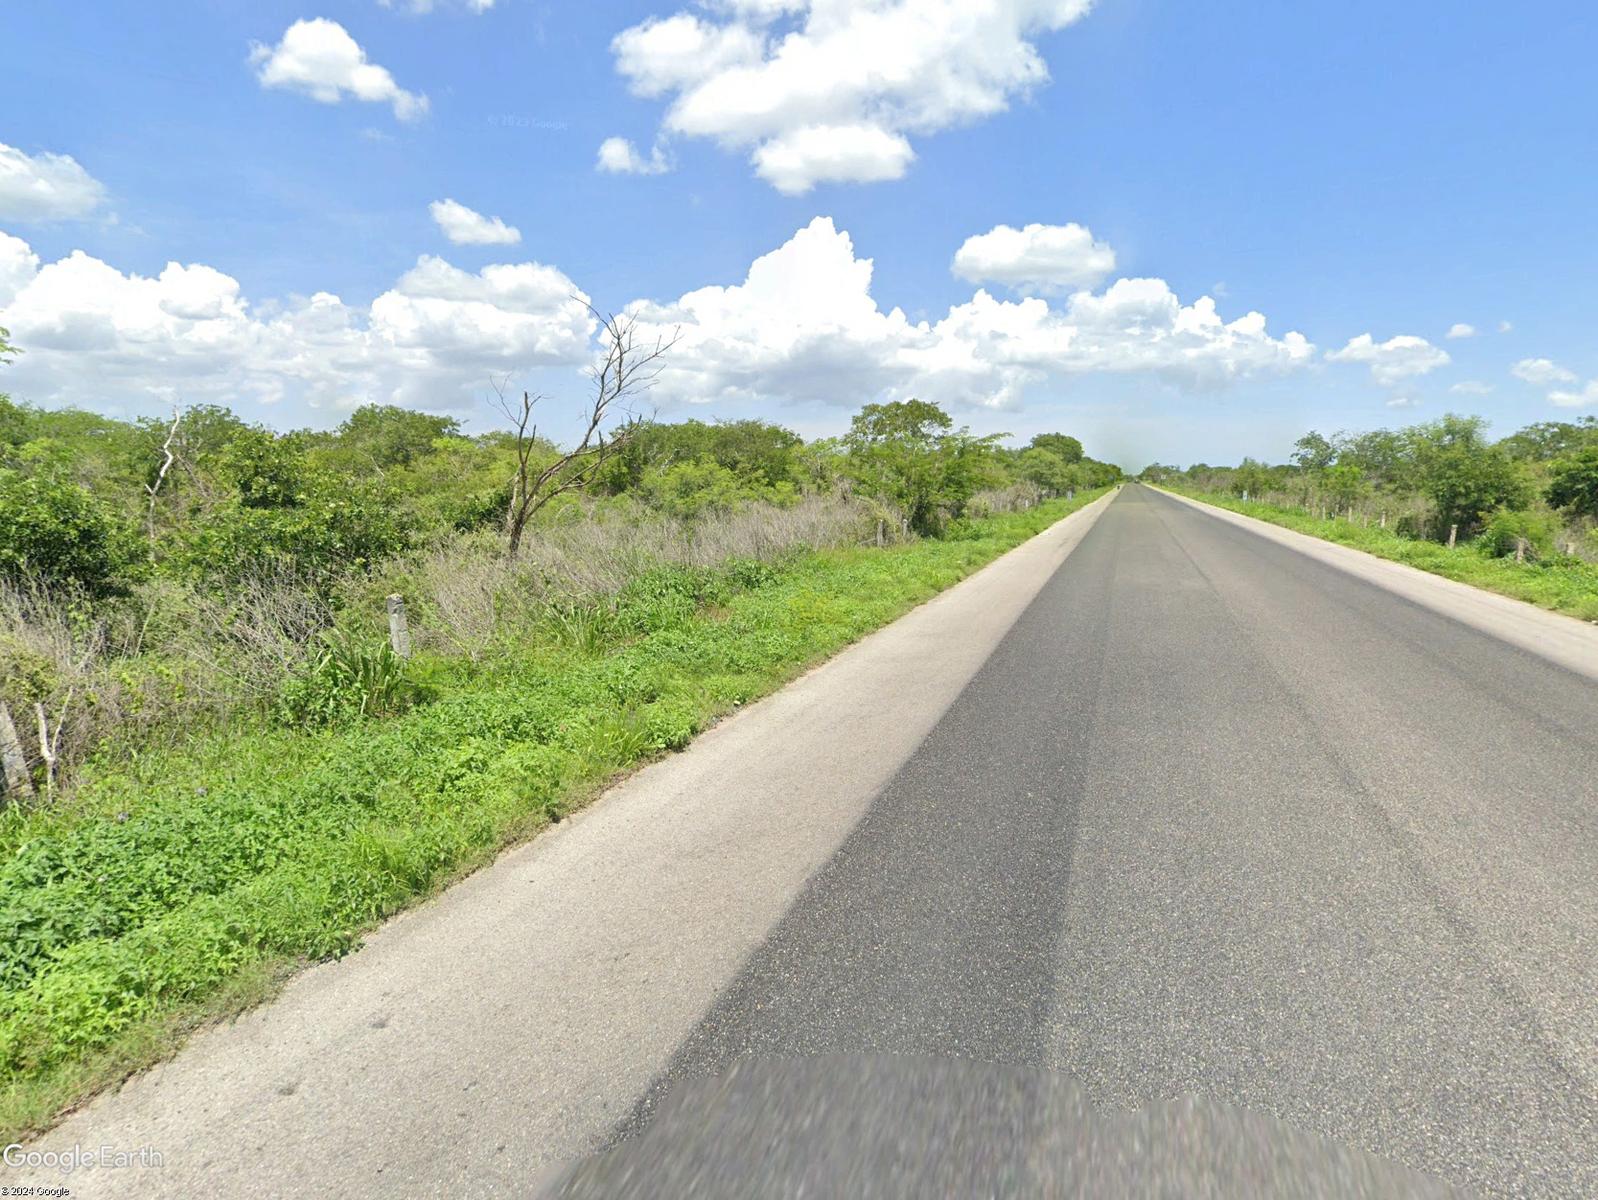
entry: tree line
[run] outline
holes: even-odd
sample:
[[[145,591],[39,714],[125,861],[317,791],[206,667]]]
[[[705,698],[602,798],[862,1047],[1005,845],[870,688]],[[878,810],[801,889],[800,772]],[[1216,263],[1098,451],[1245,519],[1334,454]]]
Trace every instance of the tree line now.
[[[626,379],[599,386],[586,439],[566,449],[538,433],[532,395],[506,407],[510,428],[468,435],[457,419],[389,405],[360,406],[332,431],[273,431],[218,405],[190,405],[166,419],[121,420],[75,409],[45,410],[0,397],[0,576],[74,587],[92,598],[127,593],[138,581],[161,574],[222,589],[244,577],[279,571],[313,583],[363,569],[452,532],[501,528],[513,553],[532,507],[623,503],[690,520],[752,504],[789,505],[805,494],[845,493],[871,499],[919,536],[936,536],[964,515],[977,494],[1023,483],[1050,495],[1112,482],[1120,468],[1091,460],[1073,436],[1043,433],[1021,449],[1002,446],[1003,435],[975,436],[936,405],[918,400],[867,404],[843,436],[807,442],[782,426],[762,420],[651,422],[614,412],[630,392]],[[0,336],[0,362],[13,352]]]
[[[1536,422],[1498,440],[1490,439],[1485,418],[1448,414],[1436,420],[1399,429],[1326,435],[1312,430],[1297,440],[1288,462],[1273,466],[1247,457],[1235,468],[1198,463],[1185,469],[1155,464],[1141,474],[1148,481],[1183,483],[1203,491],[1225,492],[1330,513],[1392,516],[1396,532],[1437,541],[1475,540],[1492,554],[1522,553],[1545,558],[1559,553],[1598,554],[1598,419]]]

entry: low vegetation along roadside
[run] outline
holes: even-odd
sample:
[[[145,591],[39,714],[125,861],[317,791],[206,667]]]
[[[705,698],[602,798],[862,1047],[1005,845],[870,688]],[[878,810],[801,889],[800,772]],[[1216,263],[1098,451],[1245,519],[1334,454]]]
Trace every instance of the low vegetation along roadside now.
[[[1495,442],[1487,439],[1482,419],[1451,416],[1409,428],[1327,436],[1312,432],[1299,439],[1290,463],[1273,467],[1247,459],[1237,467],[1149,467],[1140,478],[1177,493],[1588,621],[1598,621],[1598,419],[1534,424]]]
[[[1598,622],[1598,565],[1568,555],[1521,562],[1472,541],[1451,548],[1443,543],[1404,536],[1389,529],[1340,516],[1322,518],[1303,510],[1239,498],[1231,495],[1172,486],[1168,481],[1160,487],[1251,517],[1409,565],[1428,572],[1586,620]]]
[[[7,1085],[0,1120],[10,1134],[37,1127],[84,1090],[158,1052],[173,1024],[208,1012],[205,1002],[244,1003],[275,963],[343,954],[372,925],[578,805],[613,775],[659,752],[681,747],[718,715],[762,694],[961,578],[1101,493],[1088,493],[965,524],[946,537],[887,548],[845,547],[703,567],[665,566],[637,575],[607,604],[548,613],[541,638],[519,654],[433,662],[415,683],[428,697],[401,715],[361,719],[327,731],[260,729],[243,736],[223,731],[150,762],[136,761],[83,782],[69,811],[38,809],[7,822],[0,882],[0,1064]]]
[[[0,401],[0,979],[0,1141],[40,1128],[73,1102],[168,1052],[196,1024],[257,1002],[301,962],[343,954],[372,926],[578,806],[623,771],[685,744],[709,723],[876,629],[1103,492],[1120,471],[1087,458],[1074,438],[1049,434],[1019,449],[967,433],[935,406],[915,401],[866,405],[843,438],[809,442],[766,422],[654,424],[631,419],[623,403],[662,348],[633,346],[627,326],[607,321],[583,437],[560,448],[535,433],[533,396],[503,403],[506,431],[469,437],[453,420],[392,408],[361,408],[335,431],[282,433],[247,424],[224,408],[191,408],[161,420],[127,422]],[[409,635],[389,629],[389,598],[401,597]]]

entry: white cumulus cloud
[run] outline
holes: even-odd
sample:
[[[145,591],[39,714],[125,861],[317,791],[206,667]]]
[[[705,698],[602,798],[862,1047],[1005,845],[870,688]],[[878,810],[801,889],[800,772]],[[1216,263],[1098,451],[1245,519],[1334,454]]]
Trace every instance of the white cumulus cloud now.
[[[471,405],[493,375],[588,361],[594,324],[584,296],[562,271],[536,263],[496,264],[473,274],[427,256],[366,307],[351,305],[326,291],[281,302],[251,303],[235,278],[206,265],[170,263],[154,278],[124,272],[80,250],[45,265],[20,239],[0,234],[0,323],[25,352],[6,371],[7,391],[36,402],[96,406],[141,399],[275,402],[289,399],[320,407],[386,402],[441,408]]]
[[[596,165],[597,170],[608,173],[648,175],[663,174],[671,168],[662,147],[656,145],[648,158],[644,157],[630,140],[620,137],[612,137],[605,140],[599,148]]]
[[[83,218],[93,213],[104,202],[105,190],[72,156],[45,152],[31,156],[16,148],[0,143],[0,219],[33,222]]]
[[[1581,391],[1556,390],[1550,393],[1549,399],[1556,407],[1573,408],[1598,406],[1598,380],[1590,380]]]
[[[349,303],[326,291],[280,301],[251,301],[235,278],[208,265],[170,263],[153,278],[125,272],[80,251],[46,264],[20,239],[0,234],[0,321],[27,352],[5,371],[8,390],[31,401],[102,406],[144,400],[292,402],[330,407],[382,401],[436,409],[474,404],[490,378],[540,367],[579,367],[593,361],[595,324],[586,297],[558,267],[532,262],[494,264],[473,273],[428,255],[368,304]],[[678,336],[656,391],[662,402],[816,402],[852,408],[872,399],[916,396],[951,406],[1013,407],[1048,381],[1097,373],[1146,374],[1189,388],[1212,388],[1236,379],[1294,371],[1312,363],[1316,349],[1299,333],[1272,336],[1259,312],[1226,321],[1207,296],[1185,305],[1160,279],[1121,279],[1100,291],[1080,290],[1063,299],[1000,299],[981,289],[937,318],[912,322],[900,308],[883,309],[872,294],[873,262],[857,255],[851,237],[822,216],[752,263],[741,282],[698,288],[666,302],[639,300],[628,306],[643,338]]]
[[[1510,369],[1511,374],[1522,381],[1537,386],[1551,386],[1576,383],[1579,377],[1572,371],[1546,358],[1528,358],[1515,363]]]
[[[1090,230],[1072,222],[1062,226],[1030,224],[1020,230],[1004,224],[967,240],[955,255],[953,266],[954,275],[973,283],[997,283],[1021,291],[1047,293],[1097,286],[1116,269],[1116,255],[1108,244],[1095,240]]]
[[[288,28],[277,46],[254,45],[250,54],[262,86],[298,91],[322,103],[338,103],[347,96],[361,101],[390,104],[397,119],[404,121],[416,120],[428,112],[428,97],[402,89],[387,69],[368,60],[365,52],[341,24],[325,18],[299,19]]]
[[[1048,81],[1048,70],[1035,44],[1038,37],[1063,28],[1086,16],[1093,0],[724,0],[706,0],[700,9],[649,19],[618,34],[611,45],[617,69],[637,96],[669,99],[662,126],[668,133],[713,139],[724,147],[748,152],[758,175],[782,191],[795,195],[823,182],[870,182],[900,178],[916,156],[909,139],[984,119],[1006,110],[1012,99]]]
[[[1478,331],[1475,326],[1467,323],[1455,323],[1450,328],[1445,337],[1451,340],[1469,339],[1478,336]]]
[[[520,231],[497,217],[485,216],[449,197],[429,204],[430,214],[447,239],[454,244],[483,245],[517,244],[521,239]]]
[[[1207,297],[1184,307],[1161,279],[1122,279],[1101,294],[1079,292],[1058,309],[1039,297],[1005,302],[982,290],[937,321],[912,323],[898,307],[884,313],[871,294],[873,262],[856,256],[852,240],[828,218],[817,218],[781,247],[755,260],[742,284],[701,288],[668,303],[639,302],[630,308],[648,334],[679,337],[660,380],[661,397],[688,402],[751,399],[855,405],[879,395],[914,396],[950,405],[1015,406],[1027,388],[1056,376],[1097,372],[1151,372],[1192,386],[1211,386],[1247,375],[1291,370],[1310,361],[1314,349],[1299,333],[1271,338],[1264,317],[1254,312],[1228,324]]]
[[[1492,386],[1480,381],[1464,381],[1453,385],[1449,389],[1451,393],[1460,395],[1483,396],[1491,394],[1494,390]]]
[[[1452,360],[1448,354],[1422,338],[1410,335],[1397,336],[1378,344],[1370,334],[1364,334],[1350,340],[1343,349],[1328,353],[1329,361],[1368,365],[1377,382],[1388,387],[1408,379],[1426,375],[1449,364]]]

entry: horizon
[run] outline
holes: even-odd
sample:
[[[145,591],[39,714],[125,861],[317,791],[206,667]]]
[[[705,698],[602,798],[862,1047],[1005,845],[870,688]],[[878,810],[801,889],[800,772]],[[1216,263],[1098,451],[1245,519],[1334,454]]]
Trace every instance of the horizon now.
[[[811,438],[837,435],[864,403],[918,395],[979,433],[1071,432],[1098,458],[1135,470],[1153,462],[1283,461],[1303,432],[1399,427],[1455,412],[1483,416],[1494,436],[1598,411],[1598,358],[1578,296],[1598,263],[1590,165],[1566,147],[1590,143],[1598,85],[1584,69],[1594,42],[1575,3],[1544,6],[1535,21],[1503,11],[1388,10],[1371,2],[1260,13],[1237,3],[1195,11],[1150,0],[1014,3],[978,27],[950,12],[912,28],[905,7],[625,3],[599,14],[513,0],[342,1],[307,11],[277,3],[177,14],[35,9],[13,15],[12,44],[31,47],[0,86],[0,318],[23,353],[0,376],[15,400],[121,416],[159,416],[176,403],[219,403],[272,428],[333,428],[359,403],[391,403],[460,418],[470,433],[489,429],[492,379],[552,395],[551,411],[577,406],[594,333],[582,304],[638,314],[645,330],[685,330],[656,395],[662,420],[760,418]],[[861,47],[880,57],[887,29],[897,56],[876,71],[857,70]]]

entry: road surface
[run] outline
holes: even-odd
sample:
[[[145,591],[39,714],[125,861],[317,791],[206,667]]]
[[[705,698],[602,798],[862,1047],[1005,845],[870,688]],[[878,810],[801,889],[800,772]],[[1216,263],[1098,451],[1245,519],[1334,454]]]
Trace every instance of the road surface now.
[[[1062,1130],[1142,1114],[1128,1153],[1194,1163],[1193,1137],[1282,1147],[1275,1170],[1309,1144],[1357,1174],[1370,1154],[1417,1190],[1403,1169],[1487,1195],[1598,1196],[1598,687],[1591,679],[1210,512],[1134,485],[607,797],[587,816],[378,934],[360,955],[313,971],[274,1006],[201,1038],[176,1060],[80,1113],[39,1144],[156,1145],[162,1168],[74,1175],[77,1195],[277,1195],[295,1186],[355,1195],[495,1194],[551,1184],[572,1194],[703,1192],[716,1171],[760,1169],[794,1188],[827,1154],[782,1164],[769,1147],[814,1136],[831,1098],[859,1142],[831,1165],[890,1195],[906,1184],[884,1138],[961,1171],[959,1189],[1025,1193],[1085,1169],[1056,1142]],[[700,1136],[648,1137],[685,1105]],[[781,1085],[738,1083],[745,1063],[770,1064]],[[971,1123],[978,1095],[1015,1120]]]

